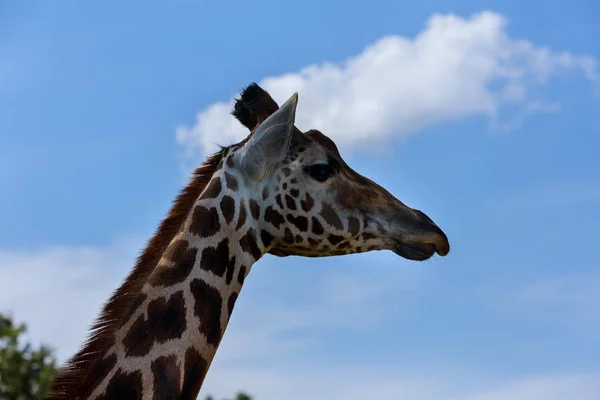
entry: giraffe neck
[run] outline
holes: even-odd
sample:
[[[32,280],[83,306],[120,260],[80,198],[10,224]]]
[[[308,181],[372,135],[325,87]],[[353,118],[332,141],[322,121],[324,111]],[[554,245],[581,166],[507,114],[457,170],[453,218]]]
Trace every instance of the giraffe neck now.
[[[210,185],[194,207],[188,220],[166,249],[155,270],[143,287],[124,322],[115,333],[115,343],[103,357],[98,368],[97,385],[90,385],[90,394],[79,397],[105,400],[118,398],[148,400],[168,398],[189,399],[196,398],[222,338],[244,281],[252,265],[266,252],[246,211],[248,205],[243,198],[235,200],[226,194],[210,192]],[[227,197],[238,204],[229,208]],[[211,183],[214,190],[215,179]]]

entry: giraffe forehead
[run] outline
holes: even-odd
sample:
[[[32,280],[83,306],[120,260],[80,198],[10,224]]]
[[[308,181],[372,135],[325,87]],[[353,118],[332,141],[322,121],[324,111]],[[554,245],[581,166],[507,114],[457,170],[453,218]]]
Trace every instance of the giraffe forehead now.
[[[329,151],[317,142],[309,140],[303,140],[293,144],[290,148],[287,159],[291,161],[292,163],[306,165],[321,162],[326,162],[331,155]]]

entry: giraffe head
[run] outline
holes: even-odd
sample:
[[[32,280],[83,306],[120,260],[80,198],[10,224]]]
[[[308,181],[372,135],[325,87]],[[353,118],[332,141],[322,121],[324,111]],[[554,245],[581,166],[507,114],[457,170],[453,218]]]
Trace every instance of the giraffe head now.
[[[436,253],[444,257],[449,251],[449,243],[445,234],[425,213],[407,206],[378,184],[356,172],[345,163],[333,141],[316,129],[303,133],[294,126],[298,95],[294,94],[279,108],[270,95],[256,84],[252,84],[242,92],[233,112],[234,116],[253,133],[244,141],[227,149],[224,166],[226,178],[236,176],[241,180],[239,191],[247,199],[252,216],[249,220],[260,234],[265,251],[278,256],[298,255],[312,257],[339,255],[377,250],[390,250],[405,258],[413,260],[426,260]]]

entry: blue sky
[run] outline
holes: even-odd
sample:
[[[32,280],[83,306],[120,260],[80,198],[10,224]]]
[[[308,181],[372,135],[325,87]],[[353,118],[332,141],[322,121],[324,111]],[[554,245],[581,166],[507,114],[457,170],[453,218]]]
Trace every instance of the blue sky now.
[[[600,397],[600,274],[594,248],[600,212],[600,120],[600,67],[594,65],[600,57],[600,7],[591,1],[553,2],[504,2],[490,10],[479,1],[368,2],[361,6],[342,1],[289,3],[269,1],[239,4],[182,1],[154,2],[4,2],[0,7],[0,188],[0,308],[29,324],[31,338],[55,344],[62,359],[75,351],[104,300],[127,273],[138,251],[167,210],[191,166],[201,161],[213,140],[234,138],[239,133],[209,129],[231,123],[222,110],[239,90],[252,81],[263,82],[280,102],[299,87],[299,125],[311,129],[334,99],[349,107],[358,100],[348,88],[361,88],[360,99],[367,99],[383,116],[340,114],[322,121],[352,167],[383,185],[403,201],[426,212],[446,231],[453,246],[449,256],[418,264],[384,252],[315,260],[266,257],[253,267],[204,389],[223,397],[243,388],[260,399],[322,397],[346,399],[405,395],[412,399],[595,399]],[[518,75],[513,82],[502,78],[498,66]],[[457,31],[461,40],[446,42]]]

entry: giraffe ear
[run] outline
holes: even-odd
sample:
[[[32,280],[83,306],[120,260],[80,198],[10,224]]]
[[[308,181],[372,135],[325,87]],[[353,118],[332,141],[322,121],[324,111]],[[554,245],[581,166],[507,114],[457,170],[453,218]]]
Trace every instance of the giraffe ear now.
[[[234,156],[241,170],[252,180],[257,181],[263,178],[271,165],[282,160],[288,152],[289,146],[293,135],[296,110],[298,98],[298,94],[294,93],[281,107],[262,122],[256,129],[254,133],[241,149],[238,150]]]

